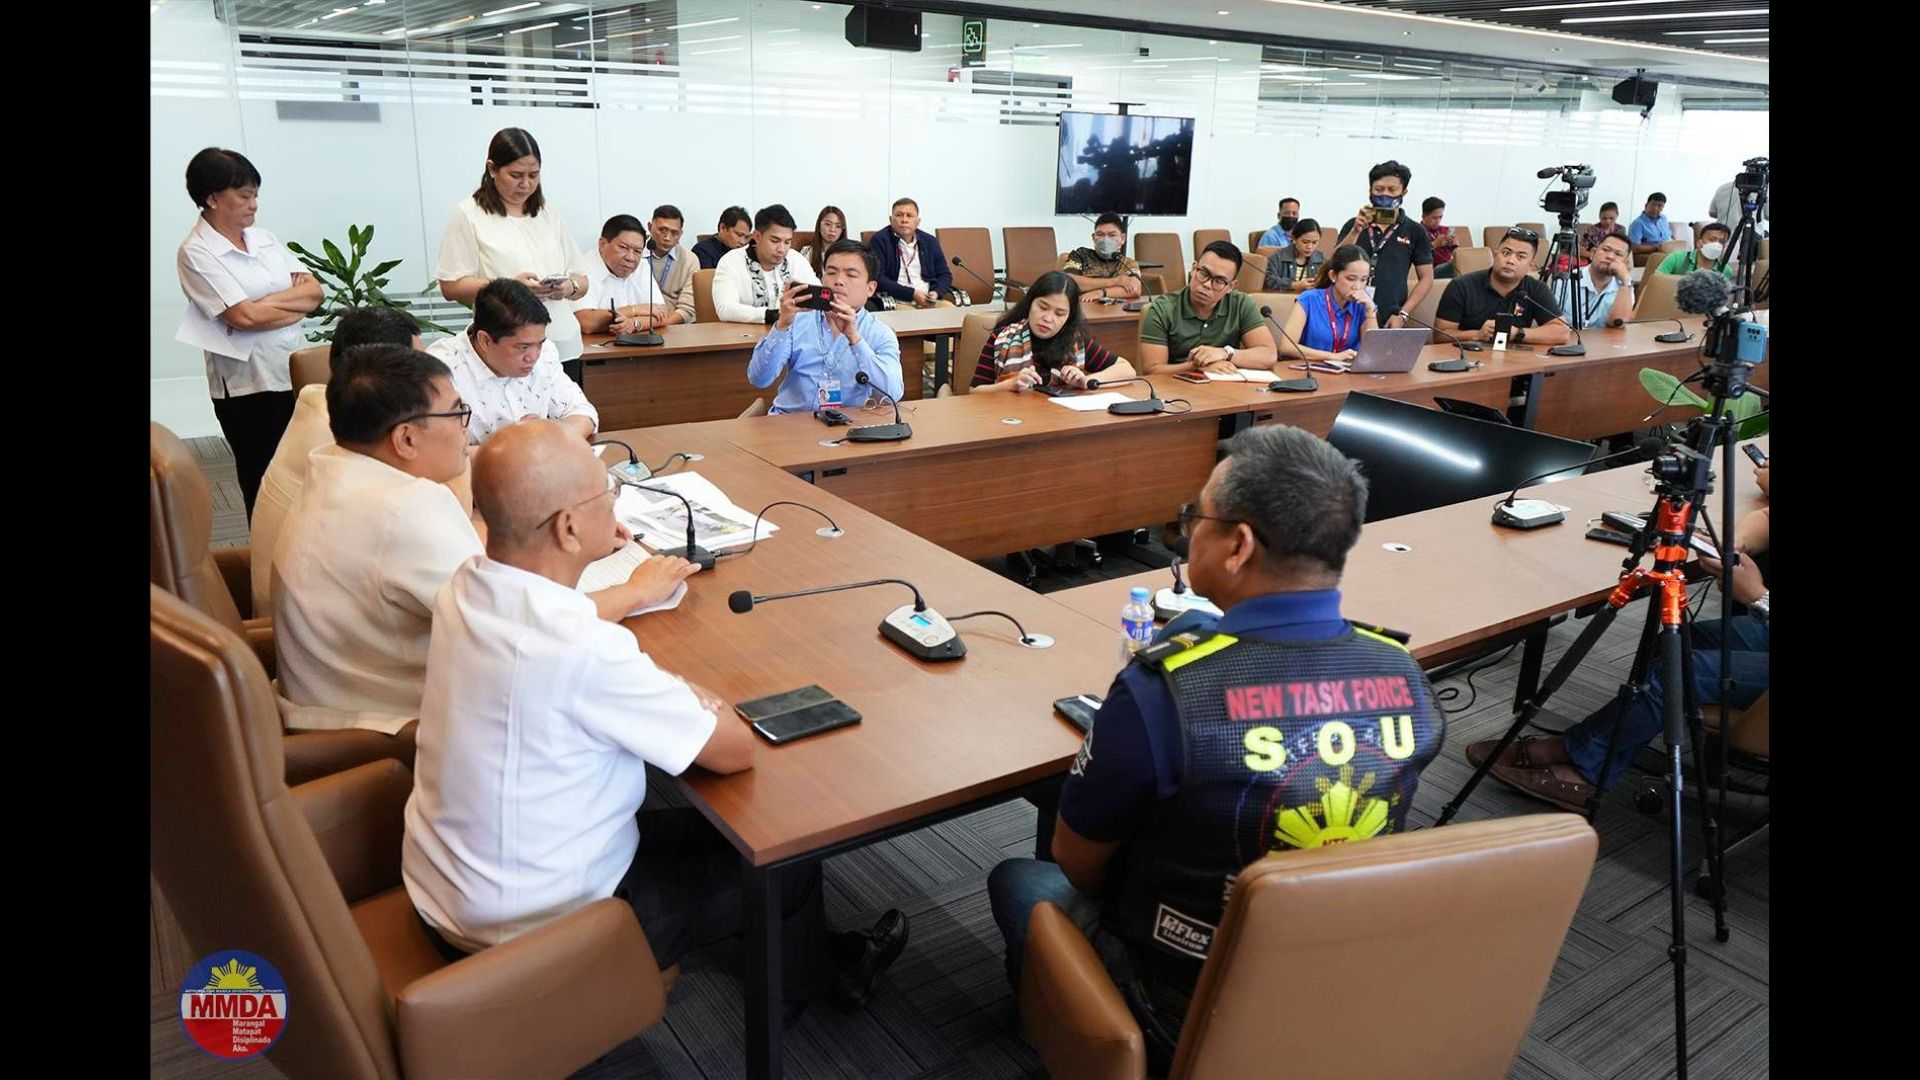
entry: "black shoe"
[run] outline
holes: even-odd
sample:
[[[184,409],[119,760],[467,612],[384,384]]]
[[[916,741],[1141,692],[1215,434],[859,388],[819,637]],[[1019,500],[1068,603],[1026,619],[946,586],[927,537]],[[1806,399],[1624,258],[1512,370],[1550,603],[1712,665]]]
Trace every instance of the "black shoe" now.
[[[851,1012],[865,1007],[874,995],[878,976],[901,955],[908,941],[909,928],[906,916],[897,909],[886,912],[871,929],[835,936],[834,950],[838,972],[831,987],[835,1005]]]

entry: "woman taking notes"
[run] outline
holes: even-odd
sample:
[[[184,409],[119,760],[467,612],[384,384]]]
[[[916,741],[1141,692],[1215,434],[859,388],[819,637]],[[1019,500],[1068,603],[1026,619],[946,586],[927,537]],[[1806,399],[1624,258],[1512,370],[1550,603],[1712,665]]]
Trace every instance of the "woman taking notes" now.
[[[556,209],[546,203],[541,187],[541,152],[535,139],[522,128],[507,128],[492,137],[480,186],[453,208],[444,236],[435,273],[443,297],[471,307],[478,292],[492,279],[502,277],[520,280],[546,305],[551,316],[546,332],[569,376],[579,383],[583,343],[571,302],[586,295],[588,262]]]
[[[1079,287],[1067,273],[1055,270],[1041,275],[1018,304],[999,319],[981,352],[972,383],[973,392],[1006,391],[1022,392],[1036,385],[1047,384],[1082,390],[1092,374],[1109,381],[1134,377],[1132,366],[1089,338],[1082,313]]]
[[[1358,343],[1365,329],[1374,325],[1375,308],[1367,287],[1371,269],[1365,250],[1355,244],[1339,247],[1322,269],[1316,288],[1302,293],[1286,320],[1287,341],[1279,343],[1283,355],[1318,361],[1351,361],[1356,356]]]
[[[177,252],[177,275],[189,304],[175,339],[202,349],[215,416],[233,453],[238,481],[250,520],[261,479],[293,412],[296,398],[290,382],[289,354],[305,345],[298,324],[321,303],[322,289],[270,233],[255,226],[261,175],[246,157],[231,150],[208,148],[193,156],[185,172],[188,192],[200,216]]]

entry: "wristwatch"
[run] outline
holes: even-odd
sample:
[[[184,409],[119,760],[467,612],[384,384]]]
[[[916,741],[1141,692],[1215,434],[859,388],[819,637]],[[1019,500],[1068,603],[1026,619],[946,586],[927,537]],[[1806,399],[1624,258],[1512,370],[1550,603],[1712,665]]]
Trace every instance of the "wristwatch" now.
[[[1512,333],[1511,338],[1511,342],[1517,344],[1524,341],[1524,328],[1515,328]]]
[[[1225,345],[1222,347],[1227,359],[1231,360],[1237,351],[1236,347],[1232,345]]]
[[[1770,589],[1760,597],[1747,606],[1749,614],[1758,622],[1764,625],[1768,624],[1770,617]]]

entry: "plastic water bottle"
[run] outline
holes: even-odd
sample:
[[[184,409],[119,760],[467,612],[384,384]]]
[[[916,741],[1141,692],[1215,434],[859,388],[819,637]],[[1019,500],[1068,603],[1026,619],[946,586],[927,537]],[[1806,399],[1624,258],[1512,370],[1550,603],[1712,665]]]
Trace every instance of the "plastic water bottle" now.
[[[1129,602],[1123,607],[1122,616],[1123,633],[1121,657],[1123,664],[1130,662],[1134,654],[1140,649],[1151,643],[1154,631],[1154,611],[1149,590],[1144,587],[1133,587],[1130,592]]]

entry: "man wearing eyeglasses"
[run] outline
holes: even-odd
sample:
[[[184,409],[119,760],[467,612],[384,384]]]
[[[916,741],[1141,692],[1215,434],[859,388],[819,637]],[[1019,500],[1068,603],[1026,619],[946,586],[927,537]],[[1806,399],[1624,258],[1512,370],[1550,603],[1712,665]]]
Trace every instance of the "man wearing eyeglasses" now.
[[[1241,252],[1231,241],[1210,242],[1197,259],[1186,285],[1178,291],[1157,297],[1143,314],[1140,326],[1140,350],[1144,373],[1196,371],[1234,372],[1238,368],[1267,370],[1274,367],[1278,358],[1272,334],[1250,298],[1232,287],[1243,262]]]
[[[1530,229],[1509,228],[1494,252],[1490,269],[1458,275],[1439,301],[1434,322],[1439,329],[1464,341],[1491,341],[1502,328],[1509,330],[1509,343],[1563,344],[1573,337],[1551,286],[1530,275],[1540,235]]]
[[[1017,859],[1000,863],[989,877],[989,901],[1006,941],[1009,974],[1017,976],[1035,903],[1052,901],[1086,932],[1147,1036],[1150,1075],[1163,1075],[1236,874],[1261,857],[1400,831],[1422,770],[1441,746],[1445,726],[1420,667],[1401,644],[1343,620],[1338,581],[1364,521],[1367,483],[1356,465],[1320,438],[1287,425],[1242,431],[1180,520],[1189,538],[1191,585],[1225,611],[1218,619],[1192,612],[1164,630],[1115,679],[1062,789],[1050,847],[1054,863]]]
[[[691,275],[695,260],[677,244],[683,224],[678,209],[665,204],[656,209],[648,227],[629,214],[615,215],[604,224],[598,245],[599,265],[588,270],[588,292],[574,303],[574,314],[584,334],[612,333],[616,335],[655,330],[671,325],[696,321]]]
[[[577,384],[567,377],[546,331],[551,318],[546,307],[525,284],[507,277],[490,281],[475,295],[473,320],[465,332],[435,341],[426,350],[443,361],[450,371],[455,386],[473,413],[466,437],[477,446],[502,427],[529,416],[556,420],[590,440],[598,428],[598,414]]]

